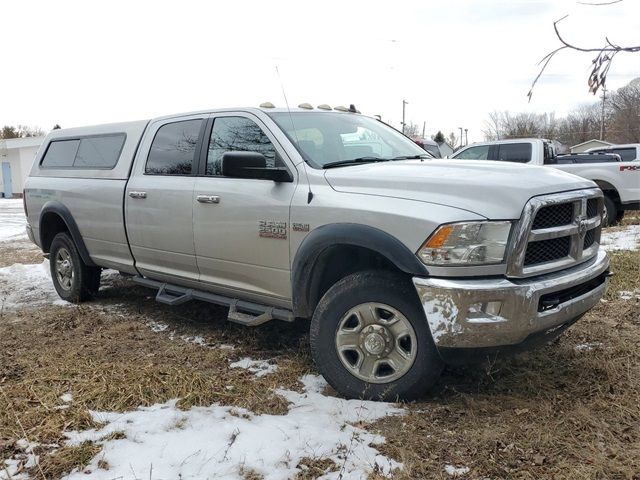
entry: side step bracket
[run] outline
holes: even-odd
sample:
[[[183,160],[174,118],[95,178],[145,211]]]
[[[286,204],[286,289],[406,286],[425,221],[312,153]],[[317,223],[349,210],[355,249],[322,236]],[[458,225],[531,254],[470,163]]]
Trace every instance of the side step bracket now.
[[[172,306],[176,306],[192,300],[198,300],[229,307],[228,320],[232,322],[248,326],[257,326],[274,319],[293,323],[294,317],[292,311],[285,309],[237,299],[200,290],[187,288],[138,276],[134,276],[132,280],[140,285],[158,290],[155,301]]]
[[[169,293],[167,284],[165,283],[160,287],[156,296],[156,301],[165,304],[172,306],[180,305],[189,301],[193,299],[193,290],[189,289],[183,293],[176,295]]]

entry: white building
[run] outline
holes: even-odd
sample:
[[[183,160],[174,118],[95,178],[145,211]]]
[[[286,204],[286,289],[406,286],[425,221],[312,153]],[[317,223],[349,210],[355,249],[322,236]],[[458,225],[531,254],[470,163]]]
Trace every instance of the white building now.
[[[612,144],[608,142],[596,139],[592,139],[570,147],[570,153],[581,153],[585,152],[589,149],[593,148],[610,146]]]
[[[25,182],[29,173],[39,147],[43,141],[44,136],[32,137],[9,139],[0,139],[0,197],[8,198],[21,196]]]

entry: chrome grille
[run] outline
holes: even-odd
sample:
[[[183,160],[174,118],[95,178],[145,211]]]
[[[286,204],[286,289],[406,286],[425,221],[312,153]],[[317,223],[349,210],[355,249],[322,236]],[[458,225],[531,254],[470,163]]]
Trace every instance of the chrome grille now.
[[[538,241],[529,243],[527,247],[524,264],[525,266],[534,265],[551,261],[568,256],[570,253],[571,244],[570,237],[562,237],[553,239]]]
[[[600,190],[592,189],[535,197],[528,202],[514,236],[513,250],[509,253],[507,275],[517,277],[525,277],[559,270],[587,260],[595,256],[599,246],[603,205],[603,198]]]
[[[564,225],[571,223],[573,216],[573,206],[570,202],[565,204],[553,205],[541,208],[536,215],[532,227],[534,230],[554,227]]]

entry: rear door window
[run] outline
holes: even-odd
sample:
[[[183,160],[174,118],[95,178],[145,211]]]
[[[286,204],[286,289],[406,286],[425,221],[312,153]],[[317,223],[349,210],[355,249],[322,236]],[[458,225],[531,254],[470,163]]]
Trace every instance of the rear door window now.
[[[200,132],[203,120],[197,119],[166,124],[159,128],[152,143],[145,168],[145,173],[155,175],[190,175],[192,171]]]
[[[522,163],[528,163],[531,159],[532,148],[530,143],[511,143],[509,144],[505,144],[499,145],[498,156],[498,160],[502,161]]]

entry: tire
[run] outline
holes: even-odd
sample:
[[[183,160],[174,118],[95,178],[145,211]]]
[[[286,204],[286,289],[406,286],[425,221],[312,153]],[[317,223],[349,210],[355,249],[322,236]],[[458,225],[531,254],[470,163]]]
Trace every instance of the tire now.
[[[607,227],[615,225],[617,220],[618,214],[618,210],[614,201],[610,197],[606,196],[604,198],[604,217],[603,226]]]
[[[50,251],[50,270],[53,283],[58,295],[64,300],[74,303],[79,303],[91,299],[98,293],[101,269],[97,267],[90,267],[86,265],[80,256],[77,247],[67,232],[56,234],[51,244]]]
[[[316,308],[311,322],[310,339],[312,357],[317,367],[330,385],[347,398],[358,398],[393,401],[399,399],[410,400],[420,397],[439,380],[443,365],[434,343],[423,311],[415,291],[409,279],[401,275],[385,271],[365,271],[350,275],[339,281],[326,292]],[[372,322],[360,321],[361,317],[367,317]],[[357,348],[349,347],[357,342]],[[367,368],[373,363],[373,369]]]
[[[616,217],[616,223],[619,223],[624,218],[625,212],[624,210],[620,209],[617,214]]]

